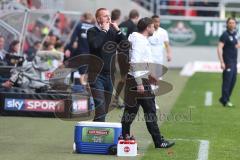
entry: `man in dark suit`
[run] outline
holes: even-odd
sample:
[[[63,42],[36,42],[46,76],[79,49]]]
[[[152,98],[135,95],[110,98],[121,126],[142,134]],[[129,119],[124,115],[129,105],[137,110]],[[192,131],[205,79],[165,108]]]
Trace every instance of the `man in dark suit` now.
[[[92,94],[94,95],[95,110],[95,114],[94,121],[100,121],[104,122],[106,115],[108,111],[113,89],[113,85],[112,81],[113,77],[113,74],[115,70],[114,65],[115,60],[113,58],[116,54],[117,47],[110,48],[106,47],[109,44],[119,44],[122,40],[126,40],[126,37],[122,33],[116,23],[112,23],[111,20],[109,11],[105,8],[100,8],[96,12],[95,16],[97,23],[95,27],[89,29],[87,33],[87,37],[90,51],[90,55],[91,54],[97,57],[102,60],[103,64],[102,70],[97,77],[95,82],[90,85]]]

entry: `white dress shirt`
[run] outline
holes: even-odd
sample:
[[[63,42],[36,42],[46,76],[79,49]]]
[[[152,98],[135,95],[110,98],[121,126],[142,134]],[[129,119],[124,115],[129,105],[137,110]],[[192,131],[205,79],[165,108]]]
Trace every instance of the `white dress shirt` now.
[[[130,42],[131,43],[131,47],[129,55],[130,65],[130,69],[129,74],[136,78],[140,77],[145,78],[148,76],[146,75],[149,71],[148,67],[148,63],[153,63],[151,48],[151,46],[147,38],[141,34],[137,32],[133,32],[129,37],[128,39]],[[139,67],[137,64],[139,63],[146,63],[142,65],[141,64],[141,68],[146,68],[143,70],[139,71]],[[137,84],[141,84],[141,82],[136,79]]]

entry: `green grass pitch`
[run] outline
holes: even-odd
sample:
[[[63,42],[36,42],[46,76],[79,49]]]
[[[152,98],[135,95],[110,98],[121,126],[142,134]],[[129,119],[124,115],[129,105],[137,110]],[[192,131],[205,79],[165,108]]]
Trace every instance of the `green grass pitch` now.
[[[198,140],[206,140],[210,141],[208,160],[236,160],[240,159],[240,146],[239,144],[240,140],[239,136],[240,130],[240,106],[239,95],[240,85],[237,83],[232,96],[232,101],[236,107],[228,108],[224,108],[219,104],[218,99],[220,95],[221,85],[221,74],[209,73],[198,73],[188,79],[184,77],[179,77],[179,70],[170,70],[164,79],[168,82],[173,84],[173,91],[165,95],[158,97],[157,101],[160,107],[160,111],[158,111],[160,128],[164,136],[168,139],[186,139],[184,140],[176,140],[176,145],[170,149],[154,149],[150,136],[147,131],[144,121],[135,121],[133,124],[133,132],[138,141],[139,147],[139,156],[132,158],[120,158],[115,156],[97,155],[90,155],[72,154],[72,148],[75,122],[68,122],[57,119],[48,118],[12,117],[0,117],[0,160],[59,160],[89,160],[96,159],[100,160],[111,159],[131,159],[154,160],[196,160],[198,156],[199,144]],[[119,122],[121,117],[122,111],[116,109],[109,114],[108,121]],[[204,106],[205,91],[213,91],[213,105],[208,107]]]

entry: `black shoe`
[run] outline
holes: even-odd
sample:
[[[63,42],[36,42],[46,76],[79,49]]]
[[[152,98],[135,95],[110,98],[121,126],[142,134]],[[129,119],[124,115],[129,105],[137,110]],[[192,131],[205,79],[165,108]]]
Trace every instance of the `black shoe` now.
[[[221,97],[219,100],[219,102],[224,106],[226,106],[226,102],[223,101]]]
[[[160,145],[155,146],[155,148],[169,148],[173,146],[174,144],[175,146],[175,142],[170,142],[166,140],[165,141],[163,137],[162,137]]]

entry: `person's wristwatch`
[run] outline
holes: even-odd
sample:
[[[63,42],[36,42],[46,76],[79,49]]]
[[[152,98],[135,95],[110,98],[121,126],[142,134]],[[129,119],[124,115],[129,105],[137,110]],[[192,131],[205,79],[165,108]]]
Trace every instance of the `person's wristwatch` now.
[[[119,31],[118,29],[117,34],[121,34],[122,33],[120,29]]]

